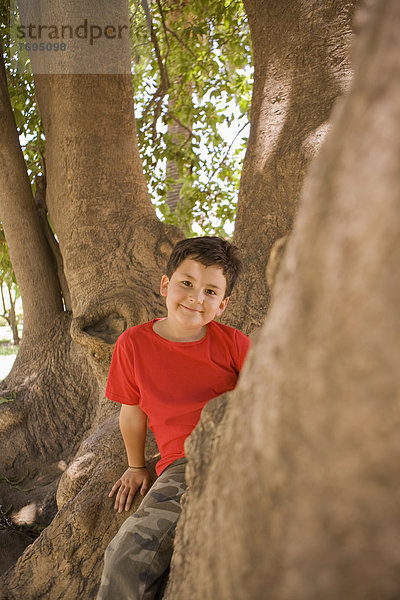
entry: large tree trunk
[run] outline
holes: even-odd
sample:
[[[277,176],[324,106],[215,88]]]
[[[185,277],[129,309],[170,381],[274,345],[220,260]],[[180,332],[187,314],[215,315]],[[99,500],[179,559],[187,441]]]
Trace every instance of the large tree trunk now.
[[[3,406],[15,417],[18,413],[30,424],[30,437],[26,441],[26,427],[15,423],[5,431],[10,441],[16,431],[25,441],[18,455],[26,459],[38,443],[42,457],[52,468],[51,475],[55,479],[62,459],[67,463],[57,494],[59,512],[51,524],[23,555],[15,568],[3,578],[1,597],[15,600],[21,597],[59,599],[92,598],[98,585],[103,551],[125,516],[115,516],[105,492],[121,470],[125,460],[115,410],[103,396],[108,362],[116,336],[124,328],[161,313],[162,308],[155,291],[164,261],[173,242],[180,237],[179,232],[166,228],[158,222],[150,205],[137,152],[129,76],[123,75],[72,75],[66,74],[36,77],[39,102],[47,137],[48,210],[59,240],[72,303],[72,315],[59,311],[49,332],[56,340],[38,334],[36,347],[28,346],[8,381],[11,389],[24,385],[15,403]],[[297,112],[312,101],[313,76],[327,68],[326,53],[314,55],[309,48],[324,46],[323,40],[338,38],[335,56],[345,57],[348,32],[334,10],[331,34],[320,32],[322,17],[315,4],[316,30],[303,41],[305,22],[311,29],[312,17],[298,21],[299,36],[304,43],[284,45],[291,68],[303,72],[306,91],[295,104]],[[246,270],[253,279],[263,278],[268,251],[256,261],[256,271],[249,270],[251,255],[250,239],[239,232],[258,208],[251,202],[250,181],[256,186],[258,200],[263,179],[250,174],[252,162],[249,157],[241,185],[248,191],[241,193],[237,241],[245,246]],[[296,148],[325,120],[330,108],[324,99],[306,132],[292,125],[299,122],[293,106],[294,92],[285,118],[282,122],[282,135],[275,133],[280,145],[285,139],[291,155],[297,134],[301,137]],[[244,293],[250,282],[245,276],[237,296],[246,306],[248,322],[241,308],[231,311],[231,318],[248,330],[259,324],[265,309],[261,299],[266,286]],[[252,112],[252,150],[256,168],[266,145],[256,143],[270,113],[254,100]],[[255,98],[265,96],[265,72],[261,66],[262,53],[254,47],[258,60]],[[253,224],[251,243],[258,249],[267,243],[261,230]],[[267,3],[259,3],[259,17],[269,17],[268,24],[263,22],[266,32],[277,24],[262,9]],[[157,451],[150,436],[146,456],[154,464]],[[67,11],[68,6],[45,1],[42,8]],[[290,176],[290,168],[272,159],[269,165],[280,165],[281,173]],[[121,1],[112,4],[117,12],[126,10],[127,4]],[[301,78],[298,73],[289,83],[295,92]],[[304,172],[297,173],[303,161],[293,162],[298,180],[302,180]],[[227,494],[233,494],[232,483],[222,479]],[[259,397],[249,378],[250,397]],[[296,49],[304,53],[298,63],[293,59]],[[337,84],[331,86],[331,99],[339,93]],[[272,63],[271,74],[279,80],[277,66]],[[63,411],[67,411],[67,424],[61,430]],[[122,53],[121,60],[128,64],[129,55]],[[255,293],[260,293],[257,315]],[[253,31],[260,31],[253,17]],[[344,21],[348,24],[349,14],[344,11]],[[294,30],[296,15],[289,22]],[[264,227],[268,229],[269,220],[263,218]],[[275,232],[277,238],[288,229]],[[260,485],[256,471],[254,483]],[[265,39],[258,37],[260,48]],[[256,110],[262,111],[259,122]],[[300,68],[303,58],[307,67]],[[227,459],[222,450],[221,461]],[[281,4],[288,11],[289,3]],[[205,597],[220,597],[211,593]]]
[[[238,387],[230,396],[225,417],[219,398],[203,412],[201,422],[187,443],[189,489],[177,533],[174,558],[166,598],[173,600],[213,598],[220,600],[338,600],[393,599],[399,597],[400,540],[399,467],[400,330],[399,325],[400,285],[397,268],[400,263],[400,137],[400,6],[397,0],[382,0],[366,5],[362,35],[357,42],[354,86],[334,115],[332,131],[312,169],[301,202],[298,217],[277,279],[271,310],[248,360]]]
[[[352,13],[357,0],[313,0],[309,1],[299,0],[244,0],[250,26],[254,60],[254,83],[250,118],[251,127],[241,180],[234,240],[243,251],[245,268],[241,284],[233,296],[229,310],[230,321],[248,333],[262,323],[271,298],[265,274],[270,251],[275,241],[291,231],[305,174],[311,158],[319,147],[327,128],[327,121],[336,98],[342,94],[350,79],[349,54]]]
[[[69,315],[62,312],[61,292],[52,255],[43,233],[35,207],[8,96],[4,67],[1,62],[0,84],[1,154],[2,166],[0,192],[1,217],[14,269],[19,284],[24,305],[24,331],[20,350],[11,373],[2,384],[1,395],[10,401],[1,406],[0,420],[1,426],[1,471],[3,475],[19,478],[30,471],[31,478],[28,487],[32,487],[38,471],[44,458],[52,464],[45,467],[51,471],[52,480],[60,472],[56,465],[77,442],[77,436],[87,425],[88,400],[95,382],[83,378],[84,368],[81,359],[70,362]],[[17,511],[25,502],[24,493],[17,493],[2,482],[1,486],[2,504],[11,499]],[[72,397],[80,397],[81,401],[78,406],[71,407]],[[54,365],[55,359],[60,370],[57,377]],[[38,495],[42,497],[46,493],[45,485]],[[63,411],[59,408],[64,400]]]

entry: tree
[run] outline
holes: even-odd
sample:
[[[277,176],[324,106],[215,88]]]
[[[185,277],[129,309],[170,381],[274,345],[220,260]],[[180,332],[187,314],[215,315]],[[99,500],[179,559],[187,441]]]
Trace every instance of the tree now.
[[[36,521],[40,512],[52,514],[54,493],[57,489],[57,514],[35,542],[27,548],[16,567],[4,576],[2,594],[6,599],[18,596],[62,598],[92,597],[98,585],[103,550],[126,516],[113,514],[105,494],[123,467],[124,459],[115,406],[104,400],[105,379],[114,341],[122,329],[163,313],[161,303],[155,292],[159,278],[172,245],[183,236],[180,231],[157,220],[149,198],[138,151],[133,110],[129,47],[122,44],[117,54],[114,74],[76,74],[67,57],[61,57],[61,72],[43,75],[32,57],[37,97],[46,137],[46,213],[57,236],[67,290],[56,271],[59,267],[34,203],[8,98],[4,70],[1,77],[0,123],[2,175],[0,190],[1,217],[24,304],[24,330],[21,348],[11,374],[3,384],[2,396],[10,401],[1,405],[4,426],[0,439],[4,451],[2,470],[10,483],[25,477],[23,489],[14,490],[13,500],[18,508],[29,502],[36,506]],[[241,193],[236,239],[242,240],[248,266],[254,247],[259,257],[265,229],[251,229],[257,217],[269,224],[259,193],[262,179],[249,175],[261,162],[265,148],[259,137],[270,125],[277,126],[262,102],[266,73],[262,62],[274,54],[275,26],[282,25],[288,15],[293,26],[282,55],[268,70],[291,99],[290,110],[279,113],[279,143],[290,148],[293,168],[284,170],[286,186],[299,193],[305,162],[302,143],[328,117],[334,98],[343,91],[337,84],[326,94],[319,94],[311,106],[315,80],[311,75],[330,69],[329,52],[312,52],[309,63],[303,51],[332,44],[343,63],[335,72],[338,79],[347,77],[346,58],[350,28],[350,3],[342,2],[344,18],[339,18],[333,1],[321,12],[318,3],[283,3],[281,21],[274,10],[275,2],[248,1],[246,6],[251,21],[256,72],[251,133],[242,183],[246,193]],[[255,296],[249,296],[246,276],[238,289],[237,298],[249,299],[248,317],[235,305],[230,322],[243,323],[243,329],[252,329],[265,315],[267,300],[255,317]],[[50,22],[72,21],[72,7],[60,2],[43,0],[40,7]],[[251,276],[261,284],[260,299],[265,295],[265,257],[251,271]],[[284,199],[278,178],[266,177],[271,197]],[[127,22],[128,3],[118,0],[112,7],[123,23]],[[287,82],[287,58],[297,55],[297,76]],[[146,450],[149,463],[155,465],[157,450],[150,434]],[[304,113],[307,137],[294,116],[293,104]],[[277,237],[288,230],[291,217],[282,217],[286,227],[276,229]],[[108,2],[98,3],[97,13],[107,15]],[[22,16],[28,16],[29,3],[21,2]],[[261,31],[254,19],[256,9],[263,24]],[[296,25],[299,39],[295,46],[291,43]],[[260,205],[252,201],[251,180]],[[70,310],[65,310],[66,291],[70,297]],[[98,64],[108,64],[108,55],[104,54]],[[10,489],[3,482],[2,489],[10,498]],[[90,15],[90,2],[83,5]]]
[[[311,159],[318,149],[328,127],[328,119],[335,99],[343,93],[350,81],[349,52],[352,19],[355,1],[304,2],[287,0],[277,3],[260,0],[244,1],[250,23],[254,62],[254,85],[251,112],[251,130],[242,172],[234,241],[243,249],[245,260],[245,277],[230,313],[237,327],[250,331],[261,324],[270,301],[270,293],[265,274],[270,251],[276,240],[289,233],[293,224],[304,179]]]
[[[400,509],[398,501],[399,427],[398,401],[400,386],[397,361],[400,348],[398,313],[400,285],[396,274],[400,258],[399,214],[400,178],[397,166],[399,154],[400,4],[394,0],[366,3],[358,16],[359,37],[354,50],[355,83],[332,117],[332,129],[307,178],[297,218],[277,279],[272,307],[253,348],[241,380],[223,417],[223,403],[209,404],[189,442],[189,489],[178,528],[167,599],[206,598],[245,600],[268,598],[279,600],[398,598],[399,540]]]

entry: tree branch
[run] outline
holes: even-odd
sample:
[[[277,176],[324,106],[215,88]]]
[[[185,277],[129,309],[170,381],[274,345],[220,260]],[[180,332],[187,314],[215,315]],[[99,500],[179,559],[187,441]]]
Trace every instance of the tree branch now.
[[[163,27],[165,39],[167,47],[167,50],[166,59],[168,55],[170,48],[169,42],[167,34],[167,29],[161,4],[160,0],[157,0],[157,4],[159,11]]]
[[[37,188],[34,200],[38,213],[43,231],[54,258],[57,270],[57,275],[60,283],[65,307],[66,310],[72,310],[71,298],[67,281],[64,271],[63,259],[59,245],[48,222],[48,214],[46,202],[46,181],[45,177],[37,177],[36,180]],[[44,171],[45,173],[45,165],[43,157]]]
[[[219,163],[210,176],[207,183],[211,183],[210,182],[218,171],[220,170],[234,143],[240,134],[249,124],[247,121],[240,129],[236,134],[235,136],[229,145],[227,149]]]
[[[14,117],[9,97],[2,49],[0,46],[0,162],[3,168],[0,173],[0,199],[1,217],[12,263],[24,304],[24,332],[34,333],[47,327],[58,313],[63,310],[60,285],[56,274],[50,249],[41,228],[39,218],[34,205],[31,188],[22,151],[20,146]]]
[[[166,112],[166,117],[169,117],[170,119],[175,121],[179,126],[187,131],[189,135],[188,134],[188,139],[193,136],[193,132],[191,128],[185,125],[181,122],[179,118],[177,118],[174,114],[169,111]]]
[[[169,82],[168,75],[165,63],[162,58],[160,48],[158,42],[156,33],[153,26],[151,15],[147,0],[140,0],[145,14],[147,25],[149,30],[150,36],[155,52],[160,73],[161,81],[161,87],[160,94],[162,91],[164,96],[169,87]]]

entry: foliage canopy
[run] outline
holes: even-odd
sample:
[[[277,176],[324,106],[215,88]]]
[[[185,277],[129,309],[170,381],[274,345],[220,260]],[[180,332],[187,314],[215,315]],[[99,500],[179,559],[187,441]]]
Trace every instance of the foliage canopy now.
[[[224,224],[233,223],[245,140],[240,136],[247,127],[252,83],[250,39],[246,17],[241,0],[211,0],[205,1],[170,0],[148,4],[147,0],[132,2],[132,38],[133,76],[140,148],[144,167],[155,203],[166,220],[183,228],[190,235],[192,221],[197,222],[198,232],[226,234]],[[182,187],[180,204],[175,214],[170,213],[166,199],[168,191],[175,182],[166,176],[166,164],[169,160],[176,162]],[[170,135],[170,123],[178,124],[180,131],[178,135]]]
[[[139,148],[153,203],[161,219],[181,227],[188,236],[204,233],[226,235],[233,231],[241,166],[248,129],[248,118],[252,81],[250,37],[242,0],[130,0],[131,22],[132,70]],[[45,178],[45,135],[36,102],[33,76],[29,69],[18,69],[18,57],[4,52],[10,98],[34,196],[39,176]],[[0,43],[5,51],[8,47],[8,2],[1,2]],[[167,193],[177,183],[181,184],[179,203],[174,213],[168,208]],[[179,179],[170,177],[167,166],[174,162]],[[171,124],[178,125],[179,133],[171,133]]]

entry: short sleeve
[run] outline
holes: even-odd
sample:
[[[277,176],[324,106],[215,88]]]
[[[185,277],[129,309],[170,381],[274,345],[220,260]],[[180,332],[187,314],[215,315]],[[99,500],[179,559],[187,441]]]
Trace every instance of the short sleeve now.
[[[243,365],[251,344],[250,338],[239,330],[235,330],[235,338],[237,353],[237,363],[238,373],[242,370]]]
[[[110,400],[124,404],[131,405],[135,405],[139,404],[140,392],[135,379],[134,358],[133,346],[131,341],[126,335],[122,334],[117,340],[113,354],[109,371],[105,395]]]

